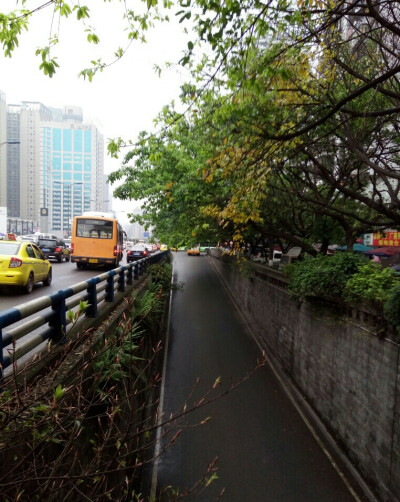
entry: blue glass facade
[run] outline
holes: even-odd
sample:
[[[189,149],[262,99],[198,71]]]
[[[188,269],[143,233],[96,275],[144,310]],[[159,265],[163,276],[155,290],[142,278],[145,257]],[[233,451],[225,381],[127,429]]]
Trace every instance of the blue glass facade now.
[[[53,129],[53,151],[61,151],[61,129]]]
[[[74,130],[74,152],[82,152],[83,145],[82,132],[84,131],[80,130]]]
[[[64,232],[65,235],[70,232],[72,217],[81,214],[85,211],[90,210],[90,201],[96,198],[91,191],[91,184],[93,173],[94,156],[92,150],[92,130],[58,127],[42,127],[42,169],[44,188],[43,204],[49,208],[49,230]],[[50,166],[50,171],[46,166]]]
[[[92,131],[88,130],[85,130],[84,133],[84,152],[87,153],[91,153],[92,151]]]

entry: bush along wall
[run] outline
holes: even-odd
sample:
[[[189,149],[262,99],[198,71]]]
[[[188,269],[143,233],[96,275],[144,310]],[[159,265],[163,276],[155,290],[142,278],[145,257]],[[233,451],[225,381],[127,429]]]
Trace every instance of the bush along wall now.
[[[102,336],[90,331],[82,333],[75,347],[66,347],[65,352],[53,369],[52,377],[44,376],[30,386],[3,392],[0,396],[0,415],[1,431],[0,436],[2,500],[8,501],[21,500],[89,500],[93,501],[116,500],[142,500],[140,493],[140,480],[143,466],[152,459],[156,407],[163,334],[163,320],[170,288],[171,269],[169,264],[149,266],[147,286],[142,292],[129,298],[103,330]],[[81,355],[83,350],[85,354],[78,362],[70,360],[74,355]]]
[[[375,317],[378,333],[383,336],[388,333],[388,327],[392,328],[395,335],[400,333],[400,304],[399,281],[392,269],[383,267],[380,263],[375,263],[364,256],[354,253],[339,253],[332,256],[319,256],[295,263],[285,268],[284,273],[289,279],[289,291],[294,298],[304,300],[314,298],[324,299],[343,306],[360,306]]]

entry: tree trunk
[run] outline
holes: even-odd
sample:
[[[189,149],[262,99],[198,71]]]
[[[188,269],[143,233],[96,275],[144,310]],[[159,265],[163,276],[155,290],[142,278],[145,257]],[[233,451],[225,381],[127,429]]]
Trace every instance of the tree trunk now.
[[[351,231],[346,231],[346,239],[347,251],[353,251],[353,247],[356,241],[356,239],[354,235]]]

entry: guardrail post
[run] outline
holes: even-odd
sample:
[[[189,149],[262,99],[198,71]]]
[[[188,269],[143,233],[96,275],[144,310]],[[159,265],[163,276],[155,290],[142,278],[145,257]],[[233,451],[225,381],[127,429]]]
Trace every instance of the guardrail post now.
[[[142,276],[144,271],[143,268],[143,258],[139,260],[138,263],[139,271],[138,269],[139,277],[141,274]]]
[[[137,262],[135,262],[133,263],[134,271],[134,279],[137,280],[138,280],[139,276],[139,266]]]
[[[134,265],[131,264],[127,265],[127,283],[128,285],[132,285],[133,283],[133,266]]]
[[[1,384],[3,376],[4,365],[6,363],[8,367],[7,356],[5,361],[3,353],[4,346],[7,346],[12,343],[12,336],[8,333],[3,333],[3,329],[12,324],[21,320],[22,318],[20,310],[14,307],[3,311],[0,315],[0,392],[2,392]]]
[[[65,301],[66,295],[65,291],[61,290],[56,293],[50,296],[52,304],[52,309],[54,313],[52,321],[49,322],[49,326],[52,328],[50,337],[53,342],[63,344],[67,343],[66,330],[66,306]]]
[[[105,300],[105,301],[109,302],[113,302],[114,300],[114,281],[115,271],[112,269],[109,273],[107,280],[107,285],[105,291],[106,291]]]
[[[89,305],[85,313],[86,318],[87,317],[96,318],[98,315],[97,299],[97,295],[96,284],[98,283],[98,279],[95,277],[88,280],[87,297],[88,303]]]
[[[3,340],[2,333],[2,329],[0,326],[0,382],[2,381],[3,377]]]
[[[124,292],[125,290],[125,273],[126,267],[122,265],[121,270],[119,273],[118,286],[118,291],[120,292]]]

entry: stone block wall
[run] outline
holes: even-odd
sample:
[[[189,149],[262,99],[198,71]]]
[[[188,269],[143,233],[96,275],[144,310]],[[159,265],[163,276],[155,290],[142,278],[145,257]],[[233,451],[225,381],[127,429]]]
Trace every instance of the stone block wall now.
[[[361,474],[376,489],[383,500],[392,502],[400,500],[400,369],[399,365],[400,345],[388,339],[380,338],[365,324],[343,315],[341,320],[327,307],[312,303],[300,303],[292,299],[287,290],[287,281],[280,272],[256,265],[254,276],[245,277],[229,259],[212,252],[211,258],[242,310],[261,346],[277,361],[322,420]]]

